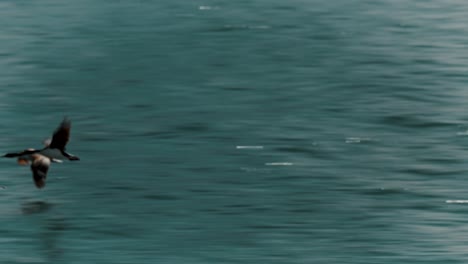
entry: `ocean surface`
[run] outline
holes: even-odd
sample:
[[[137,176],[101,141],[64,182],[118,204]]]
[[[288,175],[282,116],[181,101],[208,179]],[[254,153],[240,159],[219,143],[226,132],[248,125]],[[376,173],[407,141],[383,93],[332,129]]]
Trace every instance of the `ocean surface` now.
[[[0,0],[0,153],[42,147],[42,141],[51,135],[65,115],[73,121],[68,151],[80,157],[81,161],[51,164],[45,189],[35,189],[29,167],[18,166],[13,159],[0,158],[0,263],[181,263],[185,264],[232,263],[357,263],[468,263],[468,2],[459,0],[325,1],[310,0],[196,1],[60,1],[56,0],[30,1]]]

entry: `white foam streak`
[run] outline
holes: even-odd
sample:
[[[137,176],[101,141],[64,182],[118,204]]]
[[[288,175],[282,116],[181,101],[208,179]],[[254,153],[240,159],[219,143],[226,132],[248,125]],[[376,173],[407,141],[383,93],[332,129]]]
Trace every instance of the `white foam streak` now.
[[[262,149],[265,147],[261,146],[236,146],[236,149]]]
[[[370,138],[364,137],[363,138],[359,137],[349,137],[347,138],[346,138],[345,142],[349,144],[353,144],[360,143],[374,141]]]
[[[213,6],[199,6],[199,10],[208,10],[219,9],[219,7]]]
[[[446,204],[447,203],[463,204],[468,203],[468,200],[446,200]]]
[[[270,163],[265,163],[266,166],[291,166],[294,164],[290,162],[272,162]]]

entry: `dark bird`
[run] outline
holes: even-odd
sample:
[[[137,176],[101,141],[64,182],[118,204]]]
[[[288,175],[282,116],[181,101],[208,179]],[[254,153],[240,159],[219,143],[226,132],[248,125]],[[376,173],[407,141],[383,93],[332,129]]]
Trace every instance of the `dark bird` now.
[[[71,123],[70,119],[64,118],[64,119],[54,133],[52,139],[46,140],[44,148],[39,150],[33,149],[27,149],[21,152],[15,153],[8,153],[4,155],[4,157],[13,158],[17,158],[20,165],[27,165],[31,164],[31,169],[33,173],[33,179],[37,188],[44,188],[47,174],[51,162],[56,162],[61,163],[63,158],[72,161],[79,160],[79,157],[73,155],[65,151],[65,147],[68,142],[70,137]]]

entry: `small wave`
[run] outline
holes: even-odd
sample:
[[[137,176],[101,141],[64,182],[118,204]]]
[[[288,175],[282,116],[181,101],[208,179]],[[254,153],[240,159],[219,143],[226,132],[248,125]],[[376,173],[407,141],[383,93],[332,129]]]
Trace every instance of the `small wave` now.
[[[168,201],[172,200],[176,200],[180,199],[176,196],[171,195],[157,194],[148,194],[141,196],[145,199],[154,200],[168,200]]]
[[[261,145],[255,146],[255,145],[253,146],[236,146],[236,149],[262,149],[265,147],[263,146],[259,146]]]
[[[271,29],[271,26],[267,25],[248,25],[242,24],[238,25],[228,24],[221,27],[214,29],[213,30],[213,31],[218,32],[222,32],[246,30],[266,30]]]
[[[266,166],[290,166],[294,165],[293,163],[289,162],[272,162],[270,163],[265,163]]]
[[[176,130],[191,132],[204,132],[209,130],[210,129],[208,125],[208,124],[198,122],[194,122],[192,123],[188,123],[179,125],[174,127],[175,131]]]
[[[363,192],[364,194],[373,195],[388,195],[403,194],[407,192],[409,190],[405,188],[388,188],[380,187],[382,188],[368,189],[364,190]]]
[[[220,8],[216,6],[215,6],[199,6],[198,9],[201,10],[215,10]]]
[[[453,204],[451,203],[456,204],[463,204],[468,203],[468,200],[447,200],[444,202],[448,203]]]
[[[350,144],[354,144],[370,142],[374,141],[376,141],[371,138],[363,137],[364,138],[358,137],[348,137],[345,139],[345,143]]]
[[[249,172],[260,173],[268,173],[272,171],[269,169],[263,168],[247,167],[241,167],[240,170],[246,172],[251,173]]]
[[[468,130],[460,132],[458,132],[455,134],[458,136],[468,136]]]
[[[315,152],[313,149],[305,147],[299,146],[281,146],[283,147],[278,147],[274,149],[282,152],[297,153],[311,153]]]
[[[408,115],[391,115],[383,118],[383,122],[390,125],[411,128],[432,128],[447,127],[457,125],[454,123],[444,121],[434,120],[425,117],[420,117]]]

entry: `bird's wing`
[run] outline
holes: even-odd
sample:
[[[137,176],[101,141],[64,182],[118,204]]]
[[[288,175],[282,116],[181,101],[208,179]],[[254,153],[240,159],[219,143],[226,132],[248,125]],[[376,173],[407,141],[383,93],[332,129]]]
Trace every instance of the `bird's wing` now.
[[[52,141],[52,138],[48,138],[44,140],[43,143],[44,147],[49,147]]]
[[[42,155],[38,154],[32,154],[33,160],[31,165],[31,169],[33,174],[33,179],[35,184],[37,188],[42,188],[45,186],[45,182],[50,164],[50,159]]]
[[[70,136],[71,122],[69,119],[65,118],[64,119],[60,125],[56,130],[53,135],[52,139],[49,146],[51,148],[55,148],[63,150],[65,147],[68,141]]]

